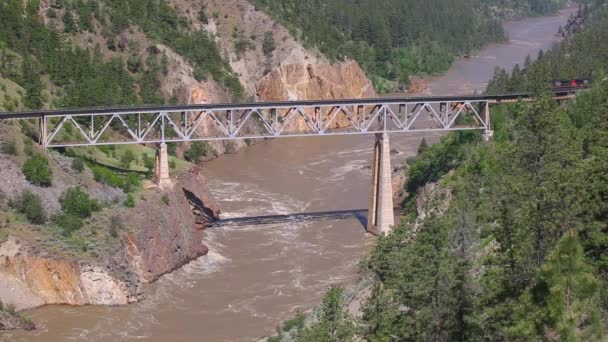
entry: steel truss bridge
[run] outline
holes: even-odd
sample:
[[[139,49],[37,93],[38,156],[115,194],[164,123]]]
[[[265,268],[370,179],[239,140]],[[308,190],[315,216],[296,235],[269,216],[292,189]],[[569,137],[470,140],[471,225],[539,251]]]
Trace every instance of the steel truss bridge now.
[[[38,119],[40,144],[46,147],[90,146],[116,144],[142,144],[159,143],[155,159],[154,180],[160,190],[172,189],[173,185],[169,172],[167,142],[178,142],[277,138],[286,137],[375,134],[372,165],[372,188],[367,219],[367,231],[379,235],[389,232],[394,224],[394,213],[389,133],[405,133],[439,131],[482,130],[486,139],[492,136],[490,121],[490,104],[531,100],[533,95],[524,93],[492,96],[460,96],[409,98],[389,98],[346,100],[283,102],[240,104],[224,104],[54,110],[13,113],[0,113],[0,120]],[[347,211],[304,216],[300,219],[343,217],[354,213]],[[557,100],[573,98],[576,94],[576,88],[554,92],[552,97]],[[249,219],[261,222],[279,221],[294,218],[269,216]]]
[[[476,130],[490,131],[490,115],[489,108],[491,104],[530,100],[533,95],[528,93],[501,95],[457,96],[310,101],[234,104],[215,104],[105,108],[68,109],[11,113],[0,113],[0,120],[38,118],[40,123],[40,143],[45,147],[90,146],[116,144],[136,144],[245,139],[259,139],[289,137],[397,133],[441,131]],[[575,90],[561,90],[553,93],[555,99],[566,99],[575,96]]]

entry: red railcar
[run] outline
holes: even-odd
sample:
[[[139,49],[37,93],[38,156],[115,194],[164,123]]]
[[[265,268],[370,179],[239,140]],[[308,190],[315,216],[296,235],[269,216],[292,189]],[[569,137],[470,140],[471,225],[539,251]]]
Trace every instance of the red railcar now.
[[[552,89],[556,90],[579,89],[583,88],[587,88],[590,86],[591,80],[590,78],[585,78],[583,79],[560,80],[555,80],[551,82],[551,85]]]

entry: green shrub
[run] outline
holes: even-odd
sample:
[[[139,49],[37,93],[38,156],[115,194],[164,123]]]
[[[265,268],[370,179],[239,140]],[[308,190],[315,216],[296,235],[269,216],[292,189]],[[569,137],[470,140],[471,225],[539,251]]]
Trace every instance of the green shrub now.
[[[103,146],[99,146],[98,149],[102,152],[108,156],[110,155],[111,149],[110,151],[110,146],[106,145],[101,145]]]
[[[133,172],[132,172],[128,174],[126,178],[125,184],[122,189],[126,192],[131,192],[135,190],[139,187],[140,183],[140,179],[138,174]]]
[[[83,172],[85,167],[83,160],[80,158],[76,158],[72,160],[71,169],[79,173]]]
[[[73,232],[81,229],[84,225],[83,220],[79,217],[74,215],[66,214],[61,214],[54,217],[53,221],[62,229],[62,235],[66,237],[71,236]]]
[[[106,167],[100,166],[94,166],[92,169],[94,176],[94,178],[97,182],[108,185],[118,188],[123,188],[125,184],[124,180],[119,176]]]
[[[176,167],[176,161],[174,159],[170,159],[169,162],[169,166],[171,169],[175,169]]]
[[[197,141],[192,143],[191,147],[184,154],[184,158],[193,163],[196,164],[200,163],[202,157],[206,156],[208,151],[208,146],[206,142],[203,142]]]
[[[28,139],[29,138],[24,138],[23,141],[24,145],[23,150],[25,155],[30,156],[33,154],[33,144],[32,140]]]
[[[7,141],[3,142],[1,147],[1,151],[3,154],[16,155],[17,155],[17,150],[16,145],[14,141]]]
[[[18,210],[27,217],[28,221],[34,224],[41,224],[45,223],[47,219],[47,215],[41,200],[39,196],[29,191],[24,191],[22,194],[18,204]]]
[[[36,128],[35,128],[31,125],[25,120],[20,120],[22,121],[19,121],[21,128],[22,133],[28,137],[33,141],[38,141],[38,132]]]
[[[135,202],[134,197],[130,194],[128,194],[126,199],[124,203],[124,206],[128,208],[133,208],[135,206]]]
[[[284,332],[288,332],[291,330],[295,328],[299,331],[303,329],[305,325],[305,320],[306,316],[302,313],[298,312],[294,318],[290,320],[285,321],[283,324],[282,329]]]
[[[144,167],[151,171],[154,169],[154,158],[152,158],[146,153],[142,153],[142,160]]]
[[[67,190],[62,196],[60,200],[63,212],[66,214],[76,216],[81,218],[85,218],[90,217],[93,212],[99,210],[99,205],[95,199],[91,199],[88,193],[84,191],[79,187],[72,187]]]
[[[125,168],[126,169],[130,168],[130,164],[135,160],[135,157],[132,151],[128,150],[123,153],[123,154],[120,161],[121,163],[121,167]]]
[[[162,197],[162,201],[167,205],[169,205],[169,196],[166,194],[165,193]]]
[[[52,185],[52,172],[49,167],[47,158],[39,154],[34,153],[24,164],[22,169],[23,173],[28,181],[33,184],[45,187],[48,187]]]

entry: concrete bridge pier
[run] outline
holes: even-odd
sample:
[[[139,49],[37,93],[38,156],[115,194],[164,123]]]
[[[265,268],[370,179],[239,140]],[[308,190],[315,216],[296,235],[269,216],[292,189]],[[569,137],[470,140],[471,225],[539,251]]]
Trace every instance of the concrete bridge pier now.
[[[381,235],[389,233],[394,225],[394,213],[392,183],[392,174],[389,137],[388,133],[380,133],[375,135],[374,153],[372,167],[372,189],[370,205],[368,215],[367,231],[375,235]]]
[[[38,142],[42,147],[46,148],[47,127],[45,118],[41,116],[38,120]]]
[[[485,114],[484,112],[485,119],[485,123],[484,123],[486,128],[482,131],[483,140],[487,142],[491,140],[493,136],[493,131],[491,128],[490,113],[489,102],[485,102]]]
[[[172,185],[171,179],[169,173],[169,160],[166,143],[162,142],[159,146],[157,150],[155,160],[154,177],[154,181],[158,186],[162,190],[171,189]]]

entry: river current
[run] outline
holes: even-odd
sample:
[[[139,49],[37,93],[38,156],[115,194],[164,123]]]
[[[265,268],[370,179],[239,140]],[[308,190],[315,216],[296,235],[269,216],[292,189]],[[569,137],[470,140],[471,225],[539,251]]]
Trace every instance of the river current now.
[[[362,221],[353,218],[349,219],[212,228],[205,232],[204,242],[209,246],[209,254],[162,278],[156,283],[145,287],[146,299],[140,303],[119,307],[88,306],[84,307],[48,306],[27,312],[39,326],[38,331],[6,334],[0,337],[20,341],[108,341],[131,340],[162,341],[250,341],[272,333],[277,324],[301,311],[309,310],[319,303],[324,292],[331,284],[348,284],[356,280],[359,262],[372,248],[376,237],[366,234]],[[225,155],[203,165],[204,174],[210,179],[210,190],[219,203],[225,218],[338,210],[367,209],[371,178],[372,137],[343,137],[297,138],[266,141],[233,155]],[[482,49],[469,58],[458,60],[445,75],[429,78],[426,94],[441,95],[481,92],[491,77],[495,66],[511,68],[529,54],[535,57],[540,49],[550,48],[556,41],[555,34],[574,9],[567,9],[554,16],[526,19],[504,24],[512,42],[505,44],[493,44]],[[391,136],[394,165],[415,154],[422,136]],[[439,140],[440,134],[426,134],[426,139],[431,143]]]

